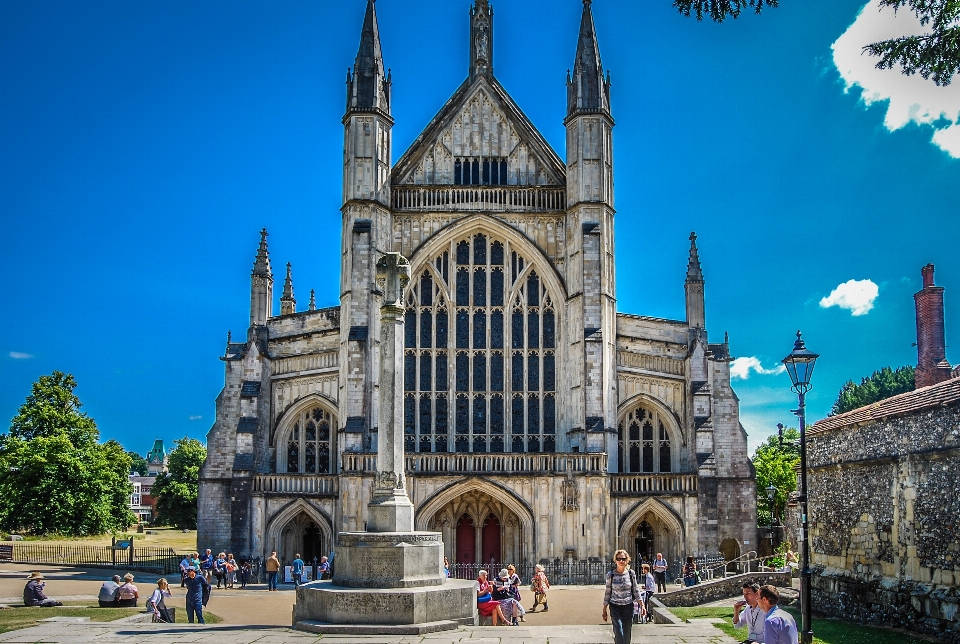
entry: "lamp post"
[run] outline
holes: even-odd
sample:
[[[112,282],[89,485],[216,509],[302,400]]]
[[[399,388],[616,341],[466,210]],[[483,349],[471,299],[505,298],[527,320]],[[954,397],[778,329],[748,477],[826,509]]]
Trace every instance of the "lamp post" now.
[[[802,624],[800,638],[801,644],[811,644],[813,640],[811,616],[811,576],[809,543],[807,469],[805,435],[805,394],[811,389],[810,380],[817,359],[819,355],[807,349],[798,329],[794,350],[783,361],[792,382],[792,390],[799,396],[799,406],[795,413],[799,419],[801,462],[801,494],[799,498],[801,509],[802,570],[801,575],[801,612]]]
[[[774,526],[774,502],[777,492],[777,488],[772,483],[765,488],[768,503],[768,507],[770,514],[770,530],[769,534],[771,550],[771,555],[774,555],[774,536],[773,532]]]

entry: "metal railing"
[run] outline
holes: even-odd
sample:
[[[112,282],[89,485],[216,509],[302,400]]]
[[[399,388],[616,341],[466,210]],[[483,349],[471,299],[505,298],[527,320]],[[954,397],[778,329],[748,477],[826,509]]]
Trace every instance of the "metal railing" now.
[[[658,494],[674,492],[685,493],[696,493],[698,476],[694,474],[616,474],[611,476],[611,494],[616,495],[627,496],[649,494]]]
[[[506,212],[552,212],[566,210],[566,188],[541,186],[524,187],[520,186],[392,186],[392,209],[399,211],[483,211]]]
[[[252,491],[256,493],[269,494],[294,494],[320,496],[338,496],[337,475],[275,474],[258,475],[253,478]]]
[[[418,453],[407,455],[405,465],[407,474],[515,473],[519,474],[542,473],[605,473],[607,468],[607,455],[603,453]],[[376,471],[376,453],[347,452],[343,454],[341,469],[342,473],[372,473]]]
[[[714,571],[717,566],[726,564],[726,559],[720,554],[715,555],[699,555],[694,557],[694,562],[702,580],[709,580],[714,578]],[[676,558],[673,565],[674,575],[677,584],[682,584],[683,574],[683,568],[686,563],[686,558]]]
[[[155,548],[132,545],[123,549],[106,546],[92,546],[61,544],[42,544],[13,542],[11,563],[42,564],[72,566],[106,567],[127,570],[140,570],[162,574],[179,573],[179,564],[184,555],[170,548]]]

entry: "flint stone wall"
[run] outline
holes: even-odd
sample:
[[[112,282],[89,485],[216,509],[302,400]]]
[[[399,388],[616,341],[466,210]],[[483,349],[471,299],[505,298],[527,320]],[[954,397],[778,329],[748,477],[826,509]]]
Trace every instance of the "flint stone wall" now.
[[[818,612],[866,623],[897,625],[948,641],[960,639],[957,610],[960,597],[960,493],[960,407],[956,402],[946,405],[933,405],[907,414],[808,434],[808,484],[810,492],[811,556],[813,567],[813,608]]]

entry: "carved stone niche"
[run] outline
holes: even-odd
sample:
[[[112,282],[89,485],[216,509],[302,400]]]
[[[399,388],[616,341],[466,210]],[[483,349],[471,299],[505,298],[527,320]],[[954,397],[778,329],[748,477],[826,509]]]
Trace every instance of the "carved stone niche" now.
[[[561,483],[562,511],[578,511],[580,506],[579,501],[579,489],[576,483],[571,479],[566,479]]]

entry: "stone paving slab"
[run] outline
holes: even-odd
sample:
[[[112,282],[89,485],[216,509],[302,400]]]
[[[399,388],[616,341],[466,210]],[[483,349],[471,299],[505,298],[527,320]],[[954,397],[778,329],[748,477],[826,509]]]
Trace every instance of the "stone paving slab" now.
[[[39,642],[55,644],[128,644],[132,642],[161,640],[166,644],[189,644],[197,641],[206,644],[491,644],[609,644],[613,639],[611,626],[473,627],[419,636],[322,636],[276,627],[255,627],[235,625],[190,625],[87,623],[46,623],[36,627],[0,634],[0,644],[34,644]],[[730,644],[736,642],[711,625],[703,623],[679,625],[642,625],[634,628],[632,641],[640,644]]]

